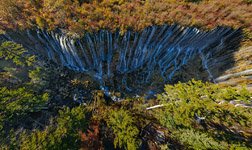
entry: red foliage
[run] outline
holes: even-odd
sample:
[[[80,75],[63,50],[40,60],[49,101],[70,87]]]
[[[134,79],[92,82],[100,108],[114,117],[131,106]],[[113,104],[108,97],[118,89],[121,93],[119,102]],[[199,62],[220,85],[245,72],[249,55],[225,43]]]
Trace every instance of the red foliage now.
[[[99,125],[96,123],[92,123],[89,125],[89,129],[85,133],[81,131],[79,131],[79,135],[80,133],[82,143],[81,144],[81,149],[88,149],[86,150],[93,149],[99,150],[103,149],[102,144],[102,143],[99,139]]]
[[[43,0],[45,1],[37,0],[38,5],[31,2],[32,1],[14,0],[10,0],[16,3],[8,3],[4,0],[0,0],[3,6],[10,5],[10,7],[0,7],[0,12],[6,12],[5,9],[8,8],[9,13],[1,13],[0,18],[0,29],[29,28],[33,25],[48,29],[63,28],[76,33],[82,34],[84,30],[90,30],[88,31],[97,30],[103,28],[113,30],[118,28],[124,31],[128,28],[136,30],[140,30],[150,25],[156,24],[173,23],[177,23],[188,26],[195,26],[210,29],[220,25],[228,26],[236,28],[243,27],[250,35],[252,32],[252,4],[247,3],[242,0],[204,0],[199,3],[186,2],[182,0],[177,1],[173,0],[141,1],[112,0],[114,1],[107,0],[103,0],[80,4],[77,0],[55,0]]]

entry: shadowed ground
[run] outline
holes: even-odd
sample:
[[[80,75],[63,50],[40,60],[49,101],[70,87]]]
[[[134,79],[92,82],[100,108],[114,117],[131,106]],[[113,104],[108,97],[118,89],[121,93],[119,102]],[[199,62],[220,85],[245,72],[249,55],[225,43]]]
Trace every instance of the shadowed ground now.
[[[219,27],[208,32],[189,27],[184,27],[177,25],[165,25],[161,26],[152,26],[147,28],[140,32],[127,31],[124,35],[120,35],[119,32],[110,32],[105,30],[101,30],[95,33],[87,33],[81,38],[68,37],[59,31],[49,32],[38,30],[31,30],[16,32],[7,32],[3,37],[7,40],[11,40],[21,44],[31,52],[45,57],[45,58],[69,69],[89,75],[103,87],[108,87],[120,90],[124,89],[129,92],[144,85],[147,86],[159,86],[165,83],[175,83],[179,81],[184,82],[193,78],[206,81],[227,83],[228,85],[233,83],[226,81],[230,78],[251,75],[251,70],[250,57],[251,52],[250,48],[238,50],[239,49],[242,36],[241,30],[234,30],[230,28],[223,27]],[[251,76],[247,76],[248,84]],[[239,61],[239,65],[235,64]]]

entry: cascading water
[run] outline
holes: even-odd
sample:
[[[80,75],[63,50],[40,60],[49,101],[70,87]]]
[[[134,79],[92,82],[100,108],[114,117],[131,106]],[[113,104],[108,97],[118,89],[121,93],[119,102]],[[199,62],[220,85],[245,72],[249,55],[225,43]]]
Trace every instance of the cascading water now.
[[[18,32],[6,33],[5,36],[8,40],[12,40],[37,53],[43,54],[49,59],[70,69],[79,72],[89,74],[98,81],[101,87],[105,87],[107,82],[111,82],[111,80],[117,76],[117,81],[120,77],[120,86],[124,86],[126,90],[131,90],[127,77],[134,73],[138,75],[134,82],[141,84],[146,84],[150,81],[154,72],[159,72],[160,77],[162,77],[164,81],[170,81],[178,70],[190,60],[197,56],[201,57],[202,65],[208,73],[210,79],[214,82],[214,78],[208,66],[210,60],[213,61],[212,56],[219,53],[221,51],[227,49],[232,45],[239,45],[238,42],[242,35],[240,30],[234,30],[230,28],[220,27],[208,32],[201,31],[196,28],[188,27],[182,27],[178,25],[165,25],[161,26],[153,26],[145,28],[142,32],[134,32],[129,30],[123,36],[118,32],[113,33],[104,29],[94,33],[85,33],[82,38],[75,38],[69,37],[59,32],[49,32],[38,29],[36,30],[28,30],[25,32]]]

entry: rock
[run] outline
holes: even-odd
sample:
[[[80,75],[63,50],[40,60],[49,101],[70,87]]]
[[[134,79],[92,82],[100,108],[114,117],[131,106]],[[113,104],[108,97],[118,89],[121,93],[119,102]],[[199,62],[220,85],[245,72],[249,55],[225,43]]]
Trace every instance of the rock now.
[[[151,26],[144,29],[141,34],[130,30],[121,36],[118,31],[114,33],[106,30],[102,30],[92,34],[87,32],[84,37],[79,38],[68,36],[60,31],[49,32],[39,29],[33,30],[8,32],[1,37],[7,37],[11,40],[23,45],[26,48],[38,55],[42,55],[55,63],[66,67],[71,70],[90,75],[98,84],[103,85],[108,80],[117,79],[119,85],[112,85],[120,91],[121,87],[125,87],[129,92],[133,92],[129,87],[134,87],[134,83],[138,83],[142,85],[147,85],[154,76],[159,76],[165,83],[182,80],[176,77],[177,73],[183,76],[180,72],[186,65],[191,74],[190,78],[194,77],[198,74],[192,68],[199,66],[203,69],[203,73],[198,71],[203,79],[213,81],[218,76],[213,69],[223,67],[218,60],[229,60],[224,58],[230,58],[226,56],[220,57],[225,51],[228,54],[235,50],[241,40],[242,34],[241,30],[236,30],[226,27],[218,27],[215,29],[207,32],[191,27],[185,27],[175,24],[173,25]],[[133,82],[129,82],[129,74],[134,74]],[[189,64],[190,61],[200,63],[195,65]],[[147,100],[155,94],[147,94]],[[161,84],[164,84],[159,80],[157,81]],[[114,76],[110,75],[118,74]]]

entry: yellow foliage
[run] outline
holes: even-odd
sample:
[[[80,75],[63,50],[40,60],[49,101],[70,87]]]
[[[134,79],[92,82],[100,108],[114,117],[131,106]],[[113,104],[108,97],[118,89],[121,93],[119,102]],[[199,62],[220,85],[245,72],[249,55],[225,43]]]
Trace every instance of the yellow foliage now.
[[[177,23],[187,26],[195,26],[207,29],[211,29],[219,25],[228,26],[235,28],[243,28],[246,34],[245,38],[247,43],[252,43],[251,41],[252,25],[251,27],[252,17],[251,5],[243,1],[245,0],[204,0],[200,1],[196,0],[154,0],[142,1],[138,0],[134,1],[128,0],[97,0],[85,2],[79,2],[79,0],[51,0],[35,1],[13,0],[0,0],[0,29],[19,28],[26,28],[31,27],[26,23],[35,22],[35,25],[43,26],[44,19],[47,23],[49,29],[62,28],[69,30],[71,32],[84,33],[80,31],[88,30],[91,31],[103,28],[114,30],[118,28],[123,32],[128,29],[141,30],[146,27],[154,24]]]

